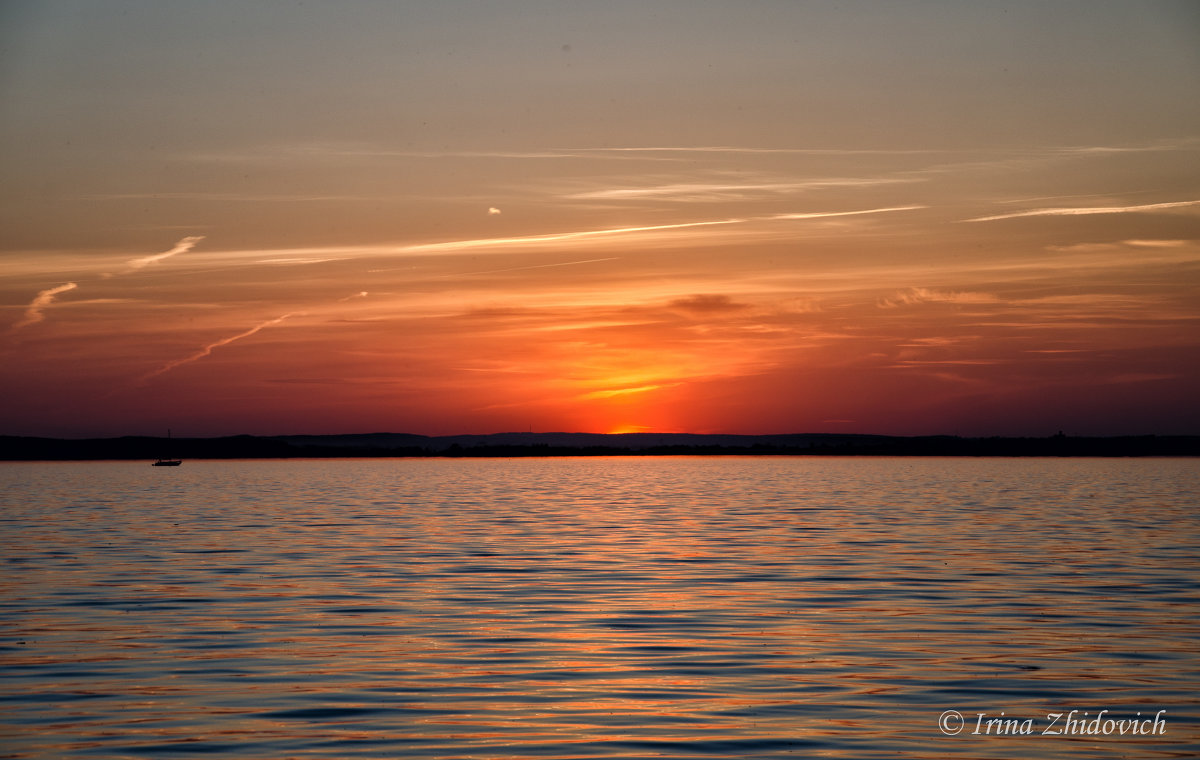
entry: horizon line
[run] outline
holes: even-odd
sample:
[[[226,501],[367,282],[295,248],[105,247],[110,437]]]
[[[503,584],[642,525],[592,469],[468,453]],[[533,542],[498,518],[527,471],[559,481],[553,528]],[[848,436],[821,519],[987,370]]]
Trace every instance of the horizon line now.
[[[1023,433],[1019,434],[905,433],[829,432],[743,433],[709,432],[703,433],[656,431],[596,432],[559,430],[537,431],[510,430],[490,433],[463,433],[433,434],[385,431],[342,433],[240,433],[188,436],[170,435],[171,440],[210,440],[234,438],[320,438],[386,436],[407,436],[432,439],[461,438],[482,438],[500,436],[530,436],[569,435],[610,437],[653,436],[762,438],[808,436],[869,437],[906,439],[914,438],[1004,439],[1105,438],[1200,437],[1200,432],[1182,433],[1121,433],[1087,434],[1066,433],[1060,430],[1052,434]],[[128,434],[73,437],[0,433],[0,438],[34,438],[63,441],[114,440],[133,438],[167,439],[165,435]]]

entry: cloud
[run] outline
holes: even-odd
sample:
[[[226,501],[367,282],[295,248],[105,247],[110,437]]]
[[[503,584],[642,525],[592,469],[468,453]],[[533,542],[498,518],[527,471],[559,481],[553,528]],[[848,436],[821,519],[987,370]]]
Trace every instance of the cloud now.
[[[838,187],[859,187],[922,181],[915,178],[829,178],[794,182],[738,183],[676,183],[636,188],[622,188],[575,193],[565,197],[572,199],[599,200],[627,200],[658,199],[681,202],[715,202],[733,200],[761,195],[774,195],[794,193],[808,190]]]
[[[64,292],[77,288],[77,283],[69,282],[62,285],[39,292],[28,307],[22,318],[9,329],[10,334],[31,325],[39,322],[44,319],[43,311],[52,304],[56,296]],[[188,251],[204,238],[203,236],[184,237],[171,250],[158,254],[129,260],[126,265],[126,271],[135,271],[172,256]],[[103,278],[111,277],[111,274],[104,274]]]
[[[678,387],[682,383],[671,383],[669,384],[654,384],[635,387],[600,390],[586,393],[579,396],[580,399],[599,399],[632,394],[648,392],[665,388]]]
[[[343,257],[311,258],[298,257],[276,257],[260,259],[255,263],[266,264],[293,265],[299,265],[323,263],[342,260]]]
[[[919,287],[915,287],[902,291],[898,291],[893,297],[880,299],[877,305],[881,308],[893,308],[930,303],[954,303],[967,304],[994,303],[999,301],[994,295],[976,292],[948,292]]]
[[[645,147],[578,148],[574,150],[580,153],[603,154],[640,153],[702,153],[820,155],[836,156],[849,155],[902,155],[935,153],[940,151],[926,150],[853,149],[791,148],[760,148],[736,146],[653,146]]]
[[[458,273],[440,276],[436,279],[449,279],[480,275],[504,273],[537,269],[562,267],[619,260],[622,257],[607,257],[602,258],[534,265]],[[389,269],[368,270],[374,272],[393,271]]]
[[[401,200],[409,196],[308,194],[263,193],[257,194],[203,192],[181,192],[177,193],[140,193],[102,194],[85,196],[89,199],[111,201],[140,200],[182,200],[224,203],[257,203],[338,202],[363,202],[376,203],[382,200]]]
[[[163,253],[132,259],[127,262],[127,271],[135,271],[173,256],[190,251],[195,245],[204,240],[204,236],[189,236],[182,239],[171,249]]]
[[[21,320],[10,327],[9,334],[14,333],[21,329],[37,323],[44,319],[43,311],[51,305],[57,295],[69,291],[78,287],[75,282],[67,282],[65,284],[44,290],[38,293],[27,308]]]
[[[904,359],[893,365],[892,368],[908,368],[926,366],[986,366],[1009,363],[1009,361],[1004,359],[948,359],[926,360]]]
[[[1186,150],[1194,150],[1200,141],[1194,137],[1177,139],[1161,140],[1141,145],[1123,146],[1072,146],[1060,148],[1059,151],[1064,154],[1109,154],[1155,152]]]
[[[1046,246],[1046,250],[1070,253],[1081,253],[1119,250],[1123,246],[1135,248],[1158,249],[1170,249],[1186,247],[1192,241],[1186,240],[1177,240],[1167,239],[1163,240],[1149,239],[1130,239],[1114,243],[1081,243],[1066,245],[1052,245]]]
[[[607,236],[611,236],[645,232],[653,232],[700,227],[744,223],[746,219],[725,219],[721,220],[595,230],[506,238],[489,238],[405,246],[395,250],[402,253],[424,253],[447,252],[481,248],[506,247],[559,242]]]
[[[821,218],[872,214],[921,209],[926,206],[913,205],[838,212],[817,212],[795,213],[670,224],[581,231],[507,238],[489,238],[392,247],[388,252],[395,254],[453,252],[485,248],[501,248],[585,240],[605,237],[679,231],[697,228],[730,225],[739,225],[757,222],[816,219]]]
[[[291,312],[263,322],[239,334],[219,340],[205,346],[195,353],[186,357],[166,363],[158,369],[144,375],[138,381],[144,382],[181,366],[198,360],[208,356],[216,349],[251,336],[268,327],[279,324],[292,317],[306,313],[304,312]],[[336,300],[338,303],[369,296],[368,291],[361,291]]]
[[[1135,372],[1115,375],[1106,380],[1110,383],[1137,383],[1170,380],[1178,378],[1182,376],[1178,374],[1157,373],[1139,373]]]
[[[564,322],[534,326],[527,329],[533,332],[562,332],[578,330],[593,330],[611,328],[621,328],[645,326],[654,323],[643,319],[638,321],[610,319],[605,320],[597,319],[588,321]]]
[[[608,239],[628,237],[634,241],[665,245],[685,245],[698,239],[707,244],[719,239],[712,233],[715,228],[728,230],[758,226],[746,233],[751,236],[760,235],[792,236],[795,229],[772,223],[885,213],[928,208],[918,205],[844,211],[807,212],[714,219],[668,224],[600,229],[588,229],[546,234],[471,239],[409,244],[401,242],[385,244],[308,247],[205,250],[203,261],[226,268],[244,267],[249,264],[285,265],[368,258],[397,259],[413,256],[476,255],[480,253],[506,253],[519,249],[530,251],[541,250],[551,253],[563,253],[592,244],[604,244]],[[386,267],[367,270],[373,273],[401,270],[408,267]],[[610,259],[589,259],[578,262],[562,263],[588,263]],[[740,232],[724,233],[733,236],[744,233]],[[200,271],[219,271],[215,268]]]
[[[1082,253],[1106,251],[1110,251],[1120,248],[1116,244],[1108,243],[1076,243],[1078,244],[1060,245],[1050,245],[1046,246],[1046,250],[1067,253]]]
[[[255,163],[274,162],[409,159],[448,159],[471,158],[509,160],[543,159],[558,160],[623,160],[669,162],[681,162],[707,155],[849,156],[907,156],[934,155],[959,152],[945,149],[869,149],[754,147],[733,145],[692,146],[561,147],[529,151],[405,150],[367,143],[343,142],[306,142],[283,145],[259,146],[252,151],[188,154],[183,158],[193,161],[231,163]],[[1195,149],[1195,137],[1171,141],[1160,141],[1140,146],[1074,146],[1045,148],[1038,153],[1037,159],[1124,153]],[[163,193],[144,197],[179,197],[181,193]],[[1020,150],[1017,154],[1027,157],[1029,150]]]
[[[928,207],[921,205],[911,205],[898,207],[887,207],[863,210],[836,212],[815,212],[780,214],[768,218],[779,220],[796,220],[820,218],[859,215],[924,209]]]
[[[309,143],[305,144],[260,148],[251,152],[200,153],[191,154],[185,157],[193,161],[229,163],[248,163],[312,161],[344,161],[348,159],[378,160],[395,159],[447,159],[472,158],[506,160],[545,159],[573,159],[592,160],[602,158],[649,161],[678,161],[683,159],[650,155],[613,153],[604,149],[552,149],[537,151],[430,151],[398,150],[364,144],[332,143]]]
[[[967,222],[979,222],[1000,220],[1023,217],[1046,216],[1066,216],[1153,212],[1163,210],[1200,205],[1200,200],[1171,202],[1130,206],[1084,207],[1060,207],[1035,209],[1012,213],[968,219]]]
[[[726,313],[748,308],[747,304],[735,302],[728,295],[712,294],[698,294],[671,300],[669,306],[694,314],[703,314]]]
[[[1142,239],[1131,239],[1122,241],[1127,246],[1142,248],[1174,248],[1186,246],[1190,241],[1186,240],[1164,240]]]
[[[488,215],[498,215],[502,214],[501,210],[495,207],[489,207],[487,211]]]
[[[219,340],[207,345],[192,355],[166,363],[161,367],[141,377],[139,382],[144,382],[181,366],[198,360],[208,356],[217,348],[221,347],[253,335],[267,327],[278,324],[301,312],[291,312],[259,324],[239,334]]]
[[[967,336],[951,337],[943,336],[916,338],[912,338],[909,342],[902,344],[898,344],[903,347],[918,348],[943,348],[953,346],[962,343],[979,339],[980,336],[975,335]]]

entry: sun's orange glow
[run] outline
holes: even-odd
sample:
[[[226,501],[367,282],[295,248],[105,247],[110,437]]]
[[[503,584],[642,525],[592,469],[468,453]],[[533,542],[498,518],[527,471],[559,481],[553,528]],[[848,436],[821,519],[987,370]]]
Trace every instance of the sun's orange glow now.
[[[652,429],[650,427],[642,425],[626,424],[622,424],[604,432],[611,434],[620,434],[646,432]]]
[[[1200,152],[1193,19],[1163,3],[1139,9],[1137,25],[1113,7],[1095,11],[1078,29],[1036,4],[1022,11],[881,4],[867,15],[819,4],[766,4],[759,13],[680,3],[687,33],[666,14],[558,5],[515,26],[492,5],[467,17],[428,3],[426,27],[386,3],[344,13],[308,7],[254,35],[196,34],[192,15],[167,6],[141,15],[67,14],[39,3],[8,20],[21,44],[6,60],[1,130],[6,154],[0,280],[0,433],[71,436],[179,433],[203,435],[388,431],[439,434],[515,431],[814,432],[1016,435],[1200,432],[1200,301],[1200,181],[1186,171]],[[311,38],[336,26],[319,70],[285,64],[310,60]],[[551,44],[570,29],[574,54]]]

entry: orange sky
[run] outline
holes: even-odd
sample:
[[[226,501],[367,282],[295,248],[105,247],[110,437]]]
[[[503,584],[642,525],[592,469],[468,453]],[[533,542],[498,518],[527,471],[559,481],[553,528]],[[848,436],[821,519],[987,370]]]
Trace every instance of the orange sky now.
[[[388,431],[439,434],[511,431],[848,432],[986,435],[1200,433],[1200,104],[1200,13],[1192,3],[1009,3],[987,7],[937,3],[352,3],[313,8],[286,3],[48,2],[6,4],[0,14],[0,168],[5,179],[1,212],[0,434],[69,436],[266,434]]]

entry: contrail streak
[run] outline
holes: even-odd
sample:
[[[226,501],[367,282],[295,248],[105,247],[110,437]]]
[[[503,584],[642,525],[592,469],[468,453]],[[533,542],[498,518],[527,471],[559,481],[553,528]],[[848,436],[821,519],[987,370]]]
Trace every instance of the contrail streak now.
[[[65,284],[44,290],[38,293],[27,308],[21,320],[10,327],[9,334],[13,333],[23,328],[44,320],[43,310],[51,305],[57,295],[76,288],[77,284],[71,281]]]
[[[10,334],[44,319],[43,310],[52,304],[58,294],[77,288],[77,283],[69,282],[63,285],[39,292],[27,309],[22,319],[9,329]],[[205,236],[189,236],[182,239],[172,248],[166,252],[129,260],[126,264],[126,272],[139,270],[153,263],[190,250],[198,243],[203,240]],[[110,278],[112,274],[103,274],[101,279]]]
[[[770,219],[789,220],[796,220],[859,215],[923,209],[928,207],[921,205],[910,205],[912,206],[888,207],[862,210],[834,212],[791,213],[775,215]]]
[[[172,249],[165,252],[144,257],[132,259],[127,262],[128,271],[135,271],[143,268],[151,264],[188,251],[201,241],[205,239],[204,236],[190,236],[182,238]]]
[[[214,349],[218,348],[248,337],[267,327],[278,324],[289,318],[303,312],[291,312],[278,317],[261,323],[239,334],[219,340],[206,346],[197,352],[187,357],[169,362],[158,369],[143,376],[139,380],[143,382],[172,370],[178,367],[201,359],[210,355]]]
[[[979,222],[1000,220],[1023,217],[1046,216],[1066,216],[1150,212],[1166,209],[1200,205],[1200,199],[1191,201],[1171,202],[1132,206],[1114,207],[1077,207],[1045,208],[1005,214],[968,219],[967,222]]]
[[[555,263],[480,271],[460,273],[449,275],[445,275],[444,278],[499,273],[528,270],[542,268],[551,268],[618,260],[622,257],[609,257],[603,258]]]
[[[739,224],[748,220],[735,218],[721,220],[633,227],[582,231],[521,237],[481,239],[414,245],[402,247],[397,252],[414,252],[419,253],[514,245],[532,244],[643,232],[650,232],[719,225]]]
[[[478,275],[519,271],[542,268],[560,267],[617,260],[622,257],[608,257],[603,258],[554,263],[488,270],[455,273],[439,276],[433,279],[445,279]],[[394,271],[406,268],[387,268],[367,270],[371,273]]]
[[[784,154],[807,155],[896,155],[925,154],[935,152],[930,150],[841,149],[801,148],[761,148],[730,146],[651,146],[641,147],[575,148],[578,152],[599,154],[608,153],[639,153],[643,152],[656,153],[722,153],[745,154]]]
[[[838,212],[822,212],[783,214],[682,223],[569,232],[552,234],[504,238],[490,238],[412,245],[392,249],[393,254],[449,252],[484,248],[531,245],[552,242],[593,239],[598,237],[615,236],[637,233],[671,231],[695,228],[786,220],[816,219],[827,217],[848,216],[923,209],[925,206],[913,205]]]

